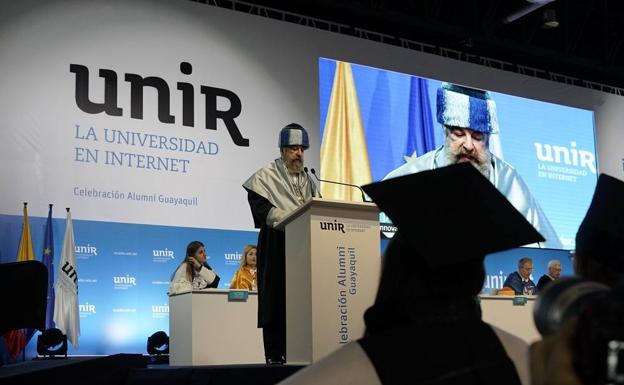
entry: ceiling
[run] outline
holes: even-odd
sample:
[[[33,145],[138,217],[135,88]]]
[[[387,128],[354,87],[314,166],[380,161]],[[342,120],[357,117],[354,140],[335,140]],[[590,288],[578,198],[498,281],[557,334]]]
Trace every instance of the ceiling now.
[[[508,63],[505,69],[520,72],[517,66],[539,69],[541,73],[533,75],[553,79],[552,73],[564,75],[571,78],[564,81],[584,86],[583,80],[620,88],[619,93],[624,89],[624,16],[618,0],[503,0],[410,0],[396,1],[374,0],[246,0],[245,2],[218,0],[199,0],[210,5],[281,19],[278,10],[345,25],[353,28],[342,28],[339,32],[361,36],[356,30],[363,29],[397,38],[383,40],[390,44],[401,44],[399,38],[435,46],[435,54],[447,50],[461,53],[460,61],[485,57]],[[543,15],[545,10],[554,10],[560,25],[556,28],[543,28]],[[536,9],[522,17],[519,11],[527,10],[532,6]],[[515,20],[505,22],[506,18]]]

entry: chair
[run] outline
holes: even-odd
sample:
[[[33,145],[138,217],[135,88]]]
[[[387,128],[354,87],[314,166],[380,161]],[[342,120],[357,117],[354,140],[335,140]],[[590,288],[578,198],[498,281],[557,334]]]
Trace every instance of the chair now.
[[[0,292],[4,293],[0,302],[3,313],[0,319],[0,335],[12,330],[27,328],[37,329],[41,331],[45,330],[47,299],[48,271],[45,265],[37,260],[19,262],[5,263],[0,264]]]

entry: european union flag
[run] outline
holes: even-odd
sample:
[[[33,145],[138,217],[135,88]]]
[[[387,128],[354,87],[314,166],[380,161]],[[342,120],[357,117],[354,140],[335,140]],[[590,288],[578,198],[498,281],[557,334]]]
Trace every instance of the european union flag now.
[[[53,239],[52,216],[52,205],[50,203],[48,217],[46,223],[44,237],[44,241],[42,261],[48,270],[48,295],[47,300],[46,323],[46,329],[54,328],[55,324],[53,320],[55,299],[54,284],[54,250]]]
[[[410,82],[409,109],[408,134],[407,145],[405,155],[405,160],[413,159],[435,149],[434,125],[429,101],[427,80],[416,77],[411,77]]]

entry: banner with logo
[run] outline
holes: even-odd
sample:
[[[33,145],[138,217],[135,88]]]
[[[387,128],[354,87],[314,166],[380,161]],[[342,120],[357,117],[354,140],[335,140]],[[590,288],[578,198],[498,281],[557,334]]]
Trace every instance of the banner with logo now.
[[[265,52],[248,39],[248,33],[236,32],[222,16],[232,12],[189,2],[137,0],[96,3],[52,1],[43,5],[30,0],[19,4],[3,1],[0,19],[0,77],[1,153],[0,228],[4,229],[0,247],[3,263],[20,237],[15,235],[22,201],[29,202],[34,224],[43,219],[49,202],[60,208],[71,207],[75,237],[81,334],[79,348],[70,347],[70,354],[101,354],[144,351],[146,338],[158,330],[168,331],[168,288],[170,277],[184,257],[187,244],[195,239],[205,243],[209,262],[221,279],[220,288],[228,288],[246,244],[256,244],[257,236],[242,183],[254,172],[279,156],[277,137],[282,126],[294,121],[309,129],[311,143],[316,143],[306,157],[307,164],[318,168],[318,138],[317,121],[297,89],[285,85],[300,82],[301,72],[288,73],[273,65],[279,46]],[[64,225],[54,218],[57,249],[62,245],[57,234],[64,234]],[[43,240],[42,228],[34,231],[37,248]]]

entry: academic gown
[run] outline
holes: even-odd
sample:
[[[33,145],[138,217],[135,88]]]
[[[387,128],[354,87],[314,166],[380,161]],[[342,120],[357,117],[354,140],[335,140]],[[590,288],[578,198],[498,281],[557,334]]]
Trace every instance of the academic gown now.
[[[529,287],[533,289],[533,294],[538,294],[539,292],[534,282],[530,278],[525,282],[517,271],[510,273],[506,279],[503,284],[504,287],[511,287],[514,291],[516,295],[524,295],[524,286]]]
[[[514,168],[506,162],[492,154],[492,161],[490,167],[490,173],[489,180],[510,202],[547,241],[541,243],[542,247],[558,249],[562,249],[563,246],[557,235],[555,230],[546,216],[538,202],[534,197],[526,184]],[[435,169],[448,165],[444,158],[443,153],[444,145],[436,149],[406,163],[388,174],[384,179],[393,178],[422,171]]]
[[[257,274],[258,296],[258,327],[263,327],[272,323],[281,321],[285,316],[285,233],[267,225],[266,220],[269,211],[273,206],[269,201],[253,191],[248,190],[248,200],[256,227],[260,228],[257,247]]]
[[[278,230],[274,226],[289,213],[317,194],[315,186],[306,174],[300,173],[300,185],[291,184],[290,175],[283,162],[278,158],[266,167],[259,170],[250,177],[243,185],[248,194],[248,199],[254,222],[254,226],[260,229],[258,238],[257,257],[258,313],[258,327],[264,327],[273,323],[285,322],[285,234],[283,230]]]

